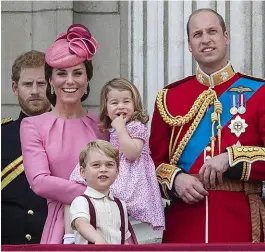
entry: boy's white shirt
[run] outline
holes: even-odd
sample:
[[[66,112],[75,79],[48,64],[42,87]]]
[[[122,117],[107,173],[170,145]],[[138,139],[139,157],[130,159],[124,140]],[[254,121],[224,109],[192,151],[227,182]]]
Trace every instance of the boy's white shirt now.
[[[89,196],[94,206],[96,214],[96,223],[97,229],[109,244],[121,244],[121,234],[120,229],[121,223],[120,212],[118,207],[111,192],[110,191],[109,197],[97,191],[90,187],[87,187],[84,193]],[[88,203],[86,198],[82,196],[77,196],[73,201],[70,208],[71,225],[74,231],[76,229],[74,225],[74,220],[79,217],[83,217],[88,219],[90,222],[90,216]],[[128,218],[127,209],[125,203],[121,200],[123,206],[125,219],[125,240],[127,240],[131,235],[128,229]],[[87,241],[76,231],[75,240],[75,244],[87,244]]]

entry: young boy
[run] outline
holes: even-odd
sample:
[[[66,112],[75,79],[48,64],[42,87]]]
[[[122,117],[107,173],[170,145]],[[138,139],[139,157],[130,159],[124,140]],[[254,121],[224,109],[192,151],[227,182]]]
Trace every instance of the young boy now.
[[[84,193],[84,196],[79,196],[73,200],[70,209],[71,224],[73,229],[77,231],[75,238],[75,244],[85,244],[89,243],[102,244],[115,244],[128,243],[127,240],[131,235],[128,229],[128,217],[125,203],[121,201],[117,202],[110,191],[110,187],[117,177],[119,170],[119,152],[113,145],[106,141],[101,140],[97,140],[89,143],[82,151],[79,158],[80,164],[80,171],[81,175],[86,181],[88,186]],[[86,196],[89,198],[95,210],[95,217],[89,206],[89,201]],[[92,226],[94,219],[96,219],[95,224],[96,228]]]

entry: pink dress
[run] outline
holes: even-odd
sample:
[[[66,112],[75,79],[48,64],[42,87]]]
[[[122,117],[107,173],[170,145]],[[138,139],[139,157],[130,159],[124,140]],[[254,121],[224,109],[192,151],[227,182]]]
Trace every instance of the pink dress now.
[[[41,241],[42,244],[61,244],[63,239],[64,231],[64,217],[63,204],[70,204],[74,199],[85,191],[86,186],[69,181],[69,177],[79,159],[80,151],[92,140],[103,137],[98,131],[96,115],[91,113],[84,117],[76,119],[69,119],[67,120],[56,117],[51,111],[38,116],[29,117],[22,120],[20,131],[23,160],[26,175],[30,185],[34,192],[40,196],[47,198],[48,206],[48,216],[44,228]]]
[[[113,195],[126,202],[128,212],[133,218],[142,222],[150,223],[155,230],[163,230],[165,226],[164,217],[164,210],[161,196],[156,176],[154,163],[150,155],[147,126],[138,121],[134,121],[127,124],[127,128],[129,135],[133,138],[138,138],[144,140],[144,146],[141,155],[134,161],[129,160],[120,152],[120,169],[119,176],[111,187]],[[77,165],[70,177],[70,180],[85,184],[85,182],[80,175],[79,165]],[[114,129],[110,129],[110,141],[115,147],[119,149],[119,142],[118,137]]]

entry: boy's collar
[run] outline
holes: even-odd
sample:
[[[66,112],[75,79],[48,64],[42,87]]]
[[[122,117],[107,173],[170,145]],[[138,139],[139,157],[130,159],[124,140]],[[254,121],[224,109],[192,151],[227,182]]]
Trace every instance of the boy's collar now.
[[[114,201],[114,197],[112,193],[110,192],[112,191],[109,191],[109,195],[107,196],[104,194],[88,186],[87,187],[85,191],[85,194],[90,197],[93,198],[97,199],[101,199],[105,197],[107,197]]]

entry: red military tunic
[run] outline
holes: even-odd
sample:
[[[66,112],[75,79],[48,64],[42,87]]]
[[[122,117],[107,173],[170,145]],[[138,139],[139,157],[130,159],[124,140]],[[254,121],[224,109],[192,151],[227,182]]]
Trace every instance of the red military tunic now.
[[[265,80],[254,79],[260,83],[260,87],[254,92],[250,86],[238,87],[231,86],[243,77],[246,83],[254,78],[234,72],[232,67],[229,63],[225,68],[209,76],[198,70],[197,74],[165,87],[167,92],[163,99],[157,100],[151,126],[150,147],[153,159],[157,168],[157,174],[163,196],[172,200],[170,205],[166,210],[166,228],[163,238],[164,243],[182,242],[187,243],[206,243],[206,206],[208,210],[208,242],[251,242],[253,239],[249,200],[244,191],[237,192],[233,191],[209,190],[208,206],[205,199],[195,204],[188,204],[174,196],[173,181],[176,174],[183,170],[178,160],[175,164],[168,165],[174,152],[189,129],[195,118],[185,124],[178,138],[176,146],[169,157],[169,146],[173,146],[174,139],[177,137],[180,127],[175,128],[173,140],[170,140],[173,127],[168,124],[166,113],[172,117],[186,115],[192,107],[196,100],[203,91],[208,90],[211,84],[218,98],[226,91],[235,94],[236,99],[246,92],[253,92],[251,96],[244,105],[247,111],[243,114],[236,113],[221,129],[221,153],[228,151],[230,164],[229,172],[223,175],[230,177],[246,183],[256,181],[256,186],[261,186],[261,181],[265,181],[265,134]],[[208,142],[187,172],[191,174],[198,174],[207,156],[211,156],[211,143],[210,138]],[[256,205],[260,204],[260,213],[263,217],[263,227],[265,231],[265,211],[259,199]],[[236,136],[234,122],[235,118],[241,125],[240,134]],[[219,154],[218,148],[220,139],[216,136],[214,151],[214,156]],[[222,111],[221,118],[231,112],[227,109]],[[195,153],[191,150],[188,154],[192,157]],[[233,108],[233,101],[231,101],[229,108]],[[263,233],[259,239],[263,241]],[[187,141],[193,141],[193,136]]]

